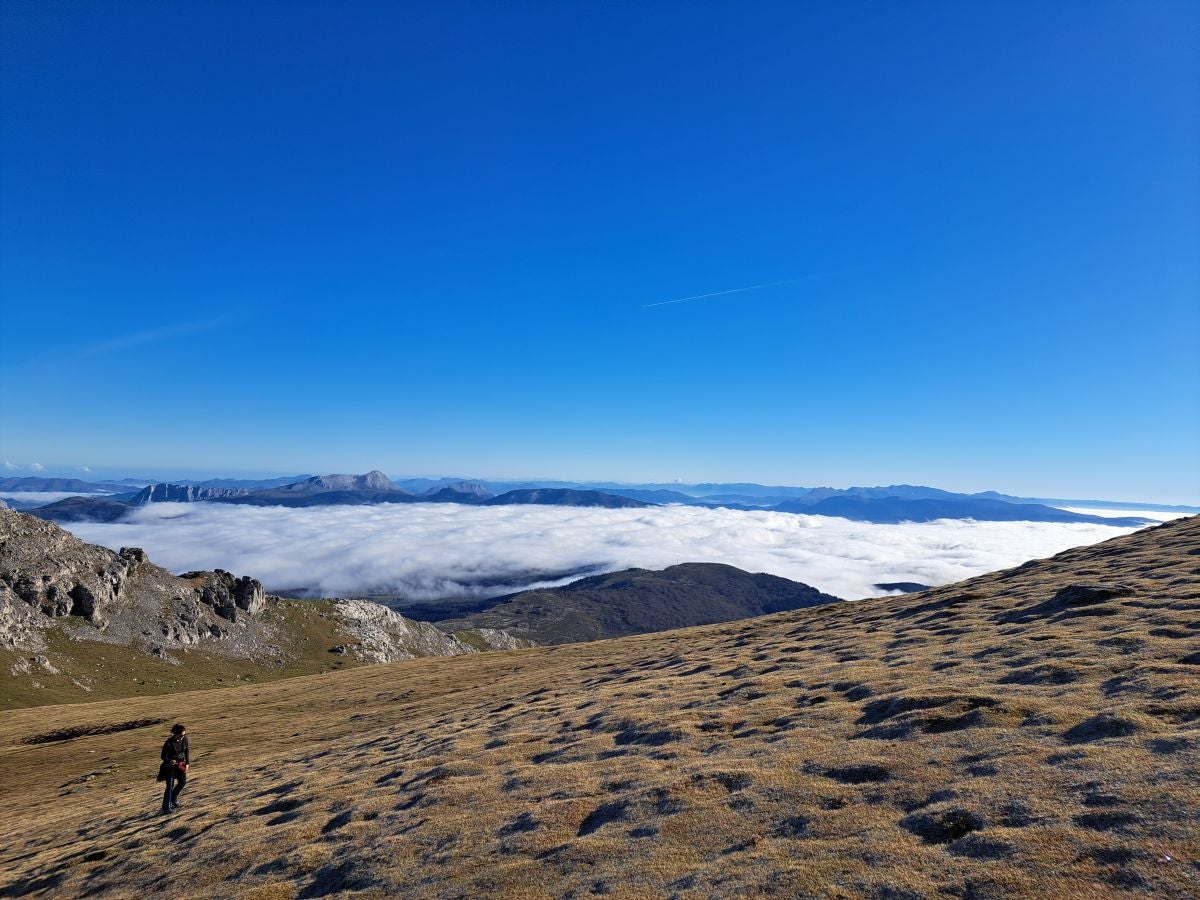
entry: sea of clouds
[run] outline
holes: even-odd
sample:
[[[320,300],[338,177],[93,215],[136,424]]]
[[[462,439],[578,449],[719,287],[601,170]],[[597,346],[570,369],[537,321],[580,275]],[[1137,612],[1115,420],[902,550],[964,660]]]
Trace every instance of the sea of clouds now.
[[[122,523],[73,523],[67,527],[84,540],[110,547],[139,546],[156,562],[176,572],[217,567],[261,579],[269,590],[316,596],[392,595],[413,601],[491,596],[537,584],[564,582],[566,573],[609,571],[632,567],[659,568],[686,561],[718,562],[798,580],[848,600],[878,594],[877,582],[913,581],[933,585],[948,583],[1133,531],[1108,525],[954,520],[880,526],[829,517],[674,506],[638,509],[612,509],[535,506],[474,507],[456,504],[379,505],[295,509],[198,503],[146,505]]]

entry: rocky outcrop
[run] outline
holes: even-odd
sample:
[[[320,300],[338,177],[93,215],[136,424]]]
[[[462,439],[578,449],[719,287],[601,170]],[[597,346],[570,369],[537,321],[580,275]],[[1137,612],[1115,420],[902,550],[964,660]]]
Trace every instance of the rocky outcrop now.
[[[492,628],[476,628],[463,631],[455,632],[456,637],[469,643],[481,642],[486,645],[486,649],[499,650],[507,650],[528,648],[536,645],[532,640],[517,637],[505,631]]]
[[[247,576],[237,577],[222,569],[216,569],[210,572],[195,571],[186,573],[181,577],[196,583],[200,593],[200,601],[210,607],[220,616],[230,621],[237,621],[239,611],[255,616],[266,606],[266,593],[261,582]]]
[[[119,553],[85,543],[51,522],[5,509],[0,512],[0,642],[10,647],[39,647],[38,632],[56,619],[76,616],[108,639],[124,643],[168,642],[187,646],[228,633],[227,623],[237,622],[243,613],[252,617],[263,609],[266,599],[262,584],[252,578],[237,578],[225,571],[193,572],[181,578],[151,563],[140,548],[122,548]]]
[[[43,649],[45,644],[41,630],[51,621],[48,617],[16,596],[5,582],[0,581],[0,648],[35,650]]]
[[[359,600],[337,600],[334,605],[334,613],[341,623],[343,632],[353,637],[356,643],[331,648],[331,652],[342,654],[351,653],[363,662],[382,663],[431,656],[450,656],[496,649],[512,649],[531,646],[531,642],[519,639],[495,629],[479,629],[459,635],[447,634],[433,625],[409,619],[380,604]]]
[[[49,618],[71,615],[84,617],[97,626],[103,623],[107,609],[117,600],[125,581],[129,566],[126,560],[106,549],[88,545],[53,524],[9,510],[0,511],[0,578],[15,597]]]

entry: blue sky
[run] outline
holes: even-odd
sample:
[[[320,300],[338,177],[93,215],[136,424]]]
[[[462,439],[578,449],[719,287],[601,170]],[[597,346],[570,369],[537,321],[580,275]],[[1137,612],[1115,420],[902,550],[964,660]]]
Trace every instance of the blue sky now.
[[[114,467],[126,471],[347,471],[648,480],[741,480],[808,485],[920,482],[956,489],[1186,502],[1200,501],[1200,187],[1200,10],[1192,3],[252,3],[48,3],[2,5],[0,459],[19,465]],[[774,286],[654,307],[667,300],[777,282]]]

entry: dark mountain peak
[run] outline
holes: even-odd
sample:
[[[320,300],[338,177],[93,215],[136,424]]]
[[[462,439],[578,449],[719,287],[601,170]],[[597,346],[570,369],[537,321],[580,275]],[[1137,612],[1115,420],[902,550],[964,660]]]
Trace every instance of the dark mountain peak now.
[[[72,496],[46,505],[26,510],[29,515],[48,521],[69,523],[74,522],[112,522],[120,520],[134,508],[130,503],[117,499],[106,497]]]
[[[482,608],[462,619],[438,622],[440,628],[500,628],[541,643],[550,644],[600,639],[731,620],[837,602],[837,598],[802,583],[763,573],[750,573],[729,565],[713,563],[682,563],[659,571],[636,568],[587,577],[559,588],[529,590],[490,601]]]
[[[495,495],[479,482],[463,480],[452,484],[436,485],[418,495],[423,498],[467,498],[490,499]]]
[[[898,591],[906,593],[912,593],[932,589],[931,585],[915,582],[902,581],[898,582],[875,583],[873,586],[879,590],[891,592]]]
[[[489,505],[516,505],[527,504],[614,508],[636,508],[653,506],[654,504],[600,491],[557,488],[514,489],[485,502]]]

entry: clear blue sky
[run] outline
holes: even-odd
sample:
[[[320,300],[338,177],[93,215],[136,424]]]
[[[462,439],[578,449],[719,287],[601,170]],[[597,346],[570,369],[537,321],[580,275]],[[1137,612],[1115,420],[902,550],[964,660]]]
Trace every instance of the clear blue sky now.
[[[18,465],[114,467],[126,471],[349,471],[650,480],[745,480],[806,485],[923,482],[949,488],[1184,502],[1200,500],[1200,7],[1191,2],[829,3],[76,3],[3,3],[0,459]],[[792,279],[789,283],[656,307],[655,302]]]

